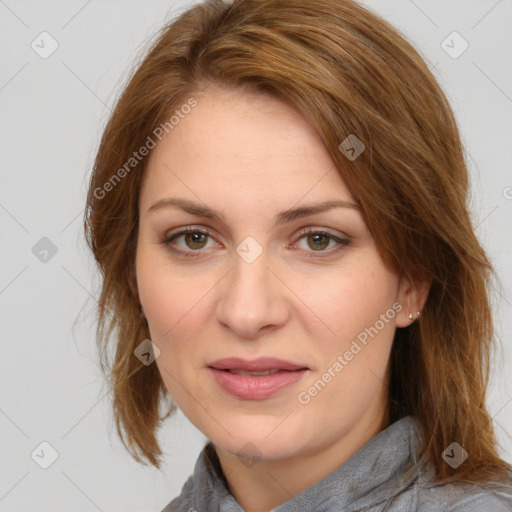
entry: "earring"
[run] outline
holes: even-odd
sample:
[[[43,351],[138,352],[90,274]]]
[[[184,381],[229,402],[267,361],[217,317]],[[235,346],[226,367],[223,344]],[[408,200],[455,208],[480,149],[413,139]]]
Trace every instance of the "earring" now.
[[[413,313],[410,313],[408,317],[409,319],[413,320],[414,318],[414,317]],[[418,318],[420,316],[420,312],[417,312],[416,314],[416,318]]]

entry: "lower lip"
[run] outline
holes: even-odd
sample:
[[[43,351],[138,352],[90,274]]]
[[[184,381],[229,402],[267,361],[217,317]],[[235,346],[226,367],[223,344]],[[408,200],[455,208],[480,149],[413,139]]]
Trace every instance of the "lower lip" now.
[[[291,371],[280,371],[272,375],[262,376],[244,376],[226,371],[209,368],[213,374],[218,385],[227,392],[239,398],[253,400],[264,399],[293,384],[301,379],[308,370],[306,369]]]

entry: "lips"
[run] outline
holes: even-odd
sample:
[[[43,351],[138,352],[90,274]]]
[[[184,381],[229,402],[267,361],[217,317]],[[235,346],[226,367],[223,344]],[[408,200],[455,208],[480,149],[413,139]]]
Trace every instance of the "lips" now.
[[[208,365],[218,385],[225,391],[238,398],[253,400],[260,400],[269,397],[300,380],[310,368],[284,360],[268,357],[263,357],[252,360],[246,360],[239,358],[227,358],[214,361]]]
[[[208,366],[219,370],[240,370],[248,372],[258,372],[272,370],[282,370],[291,371],[303,369],[308,369],[306,366],[295,364],[291,362],[271,357],[262,357],[252,360],[247,360],[240,358],[226,358],[217,360],[209,364]]]

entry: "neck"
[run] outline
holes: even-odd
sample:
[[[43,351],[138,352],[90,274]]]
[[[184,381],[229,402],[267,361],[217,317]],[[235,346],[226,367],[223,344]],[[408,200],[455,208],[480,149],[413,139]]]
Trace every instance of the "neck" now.
[[[315,446],[308,451],[304,450],[292,457],[276,460],[260,460],[253,466],[249,467],[238,457],[216,446],[218,458],[230,492],[245,512],[268,512],[281,505],[333,472],[380,432],[389,425],[388,409],[375,414],[375,410],[370,410],[355,424],[339,438],[333,442],[320,446]]]

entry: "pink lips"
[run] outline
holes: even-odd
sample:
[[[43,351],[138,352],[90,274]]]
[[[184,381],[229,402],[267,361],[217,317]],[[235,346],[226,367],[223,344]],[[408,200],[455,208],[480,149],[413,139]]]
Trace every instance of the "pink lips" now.
[[[271,357],[264,357],[252,360],[246,360],[239,358],[227,358],[214,361],[208,365],[218,385],[227,392],[239,398],[254,400],[263,399],[270,396],[300,380],[309,369],[307,367]],[[269,375],[249,375],[232,372],[263,372],[270,371]]]

